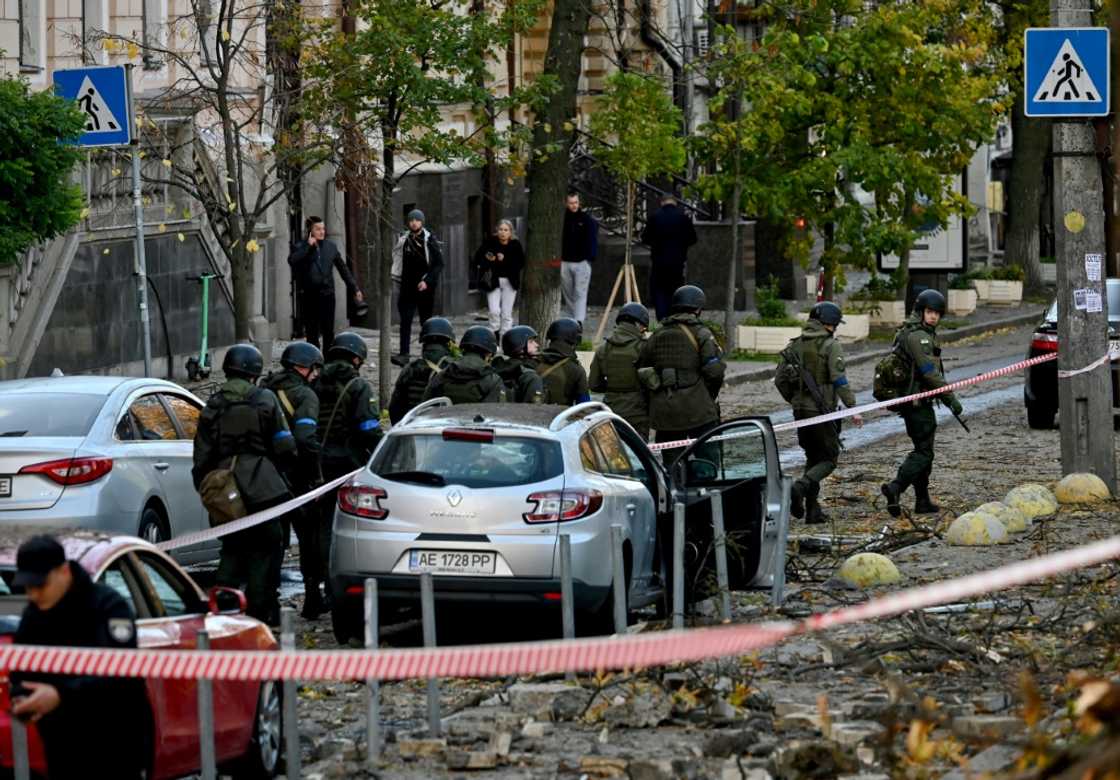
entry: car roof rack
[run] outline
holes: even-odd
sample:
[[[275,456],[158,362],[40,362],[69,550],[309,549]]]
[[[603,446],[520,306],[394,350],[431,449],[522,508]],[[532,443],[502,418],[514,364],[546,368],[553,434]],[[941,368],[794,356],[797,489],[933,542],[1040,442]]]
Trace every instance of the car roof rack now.
[[[594,401],[588,401],[568,408],[558,414],[551,422],[548,430],[553,432],[558,431],[580,417],[588,415],[595,412],[604,411],[609,412],[610,408],[605,403]]]
[[[443,396],[426,400],[409,411],[394,427],[400,427],[405,425],[421,412],[427,409],[448,406],[452,405],[451,401],[447,396]]]

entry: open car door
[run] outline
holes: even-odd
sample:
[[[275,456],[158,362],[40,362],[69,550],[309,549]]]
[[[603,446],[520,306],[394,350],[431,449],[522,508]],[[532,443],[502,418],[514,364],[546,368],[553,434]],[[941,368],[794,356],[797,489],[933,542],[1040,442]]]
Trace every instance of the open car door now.
[[[669,468],[677,500],[685,502],[685,589],[687,602],[694,602],[717,592],[712,520],[712,493],[717,490],[722,498],[730,590],[774,587],[777,566],[783,566],[788,522],[788,501],[783,499],[781,468],[775,436],[769,419],[764,417],[745,417],[723,423],[705,434],[684,450]]]

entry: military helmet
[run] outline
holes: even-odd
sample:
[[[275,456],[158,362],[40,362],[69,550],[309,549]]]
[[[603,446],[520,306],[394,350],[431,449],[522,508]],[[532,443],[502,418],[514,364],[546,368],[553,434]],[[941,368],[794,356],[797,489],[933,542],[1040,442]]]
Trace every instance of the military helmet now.
[[[809,314],[809,320],[817,320],[828,326],[836,326],[844,321],[841,308],[836,304],[830,301],[822,301],[813,306]]]
[[[676,289],[672,296],[670,309],[674,312],[688,312],[702,310],[706,304],[706,297],[702,289],[694,285],[685,285]]]
[[[445,318],[441,317],[431,317],[424,322],[421,328],[420,335],[420,339],[421,343],[425,343],[429,339],[445,339],[449,342],[454,341],[455,337],[453,328],[451,322]]]
[[[497,350],[497,343],[493,331],[484,326],[472,326],[465,331],[459,343],[460,348],[465,351],[469,349],[489,355],[493,355]]]
[[[253,380],[260,376],[263,370],[263,359],[261,353],[255,346],[245,343],[238,343],[229,348],[225,354],[222,367],[224,372],[227,376],[244,378]]]
[[[546,339],[551,342],[555,340],[568,342],[573,346],[577,346],[582,339],[582,326],[577,320],[570,318],[560,318],[551,323],[546,333]]]
[[[625,305],[621,308],[615,322],[620,323],[627,320],[632,321],[644,327],[649,327],[649,314],[648,310],[642,303],[632,302]]]
[[[926,289],[917,296],[914,303],[914,311],[919,314],[923,314],[927,310],[931,310],[937,312],[941,315],[945,315],[947,308],[946,298],[938,291],[934,289]]]
[[[315,345],[305,341],[297,341],[290,344],[284,349],[280,361],[285,368],[299,367],[310,368],[323,365],[324,359],[322,352]]]
[[[518,325],[505,332],[502,336],[501,345],[503,354],[510,356],[516,356],[525,352],[530,341],[539,338],[537,332],[532,327],[525,325]]]
[[[328,358],[343,358],[347,359],[356,357],[364,363],[367,359],[368,351],[364,338],[353,332],[345,331],[336,335],[327,351]]]

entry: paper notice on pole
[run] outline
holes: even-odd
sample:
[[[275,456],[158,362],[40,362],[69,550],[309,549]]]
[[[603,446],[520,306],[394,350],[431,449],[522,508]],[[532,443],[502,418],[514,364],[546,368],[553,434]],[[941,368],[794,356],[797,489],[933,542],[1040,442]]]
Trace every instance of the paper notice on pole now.
[[[1085,289],[1076,289],[1073,291],[1074,299],[1074,306],[1076,310],[1086,310],[1086,295],[1089,291]]]
[[[1086,311],[1089,313],[1098,313],[1103,311],[1102,298],[1101,294],[1097,291],[1093,290],[1086,290]]]
[[[1085,265],[1088,282],[1095,282],[1101,280],[1102,259],[1102,254],[1088,253],[1085,256]]]

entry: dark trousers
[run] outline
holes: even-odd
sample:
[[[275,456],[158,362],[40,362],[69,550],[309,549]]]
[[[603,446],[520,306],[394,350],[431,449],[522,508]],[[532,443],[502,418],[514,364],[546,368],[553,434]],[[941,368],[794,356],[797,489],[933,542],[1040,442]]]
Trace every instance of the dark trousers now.
[[[327,580],[328,560],[331,537],[331,522],[333,522],[333,502],[330,507],[330,514],[322,509],[316,502],[303,507],[292,515],[292,524],[296,532],[300,551],[299,557],[300,569],[306,593]]]
[[[670,315],[671,298],[676,289],[685,284],[685,267],[669,267],[659,266],[652,269],[650,280],[651,296],[657,319],[662,320]]]
[[[279,592],[280,570],[283,558],[283,543],[281,523],[278,518],[222,538],[219,564],[216,576],[216,584],[239,589],[244,582],[249,615],[267,623],[275,623],[279,616]],[[253,507],[250,512],[259,511],[268,507]]]
[[[398,302],[398,310],[400,317],[400,354],[405,355],[410,353],[411,330],[413,318],[418,311],[421,324],[432,316],[434,304],[434,288],[430,286],[422,293],[416,289],[419,281],[406,280],[402,280]]]
[[[335,297],[332,290],[328,291],[316,289],[302,291],[300,297],[301,305],[300,318],[304,328],[305,337],[307,341],[324,351],[330,347],[334,333]]]
[[[915,447],[899,467],[895,481],[900,484],[902,491],[913,484],[918,495],[927,495],[930,476],[934,459],[934,447],[937,424],[935,412],[932,404],[924,403],[917,406],[908,406],[901,413],[905,423],[906,432]]]
[[[666,431],[657,430],[654,442],[660,443],[697,438],[718,425],[720,421],[716,420],[691,429],[684,430]],[[711,443],[695,451],[696,457],[710,460],[718,466],[720,458],[720,452],[718,443]],[[682,447],[661,450],[662,461],[667,468],[671,468],[674,462],[687,447]]]
[[[820,482],[835,470],[841,448],[838,428],[834,422],[826,422],[797,429],[798,441],[806,456],[806,467],[803,475],[798,481],[802,483],[803,493],[806,497],[815,497],[819,494]],[[803,412],[797,411],[794,419],[803,419],[817,416],[819,412]]]

